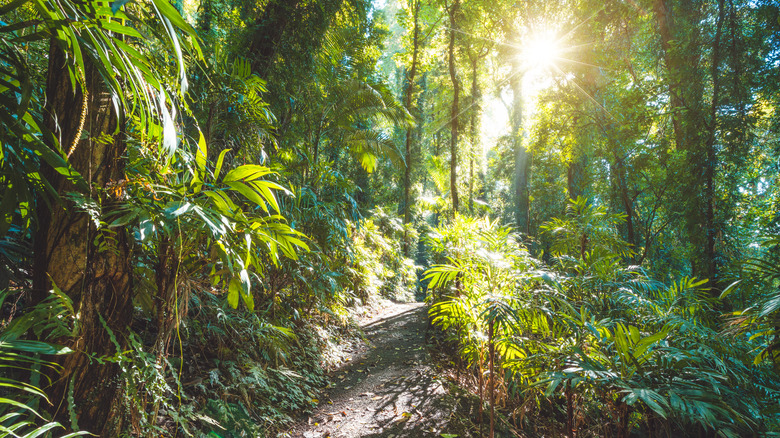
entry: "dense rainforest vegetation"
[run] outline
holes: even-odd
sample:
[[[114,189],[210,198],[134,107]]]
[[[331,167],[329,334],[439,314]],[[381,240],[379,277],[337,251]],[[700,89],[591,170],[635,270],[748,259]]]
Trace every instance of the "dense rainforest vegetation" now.
[[[0,388],[0,436],[278,436],[297,414],[315,407],[342,338],[352,333],[354,309],[377,298],[426,301],[464,386],[484,401],[486,436],[506,426],[529,436],[766,436],[780,433],[780,39],[780,4],[770,0],[375,0],[1,0],[0,5]]]

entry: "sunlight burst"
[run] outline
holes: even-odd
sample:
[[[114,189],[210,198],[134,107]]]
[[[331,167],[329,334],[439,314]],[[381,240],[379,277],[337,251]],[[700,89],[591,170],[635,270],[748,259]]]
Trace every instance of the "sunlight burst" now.
[[[554,34],[550,33],[533,36],[524,49],[520,56],[525,63],[528,69],[533,69],[538,68],[542,69],[552,67],[559,58],[561,50],[560,45]]]

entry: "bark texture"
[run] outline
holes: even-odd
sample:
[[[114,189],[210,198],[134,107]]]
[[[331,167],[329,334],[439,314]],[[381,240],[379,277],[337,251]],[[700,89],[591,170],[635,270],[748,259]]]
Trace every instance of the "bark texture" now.
[[[64,340],[75,352],[59,360],[63,368],[47,391],[52,400],[54,415],[63,424],[70,424],[68,413],[68,392],[72,394],[79,427],[104,436],[116,436],[121,427],[122,417],[119,409],[123,385],[117,380],[118,367],[111,363],[99,363],[93,358],[113,354],[124,347],[124,337],[132,317],[130,252],[128,238],[124,231],[98,228],[95,223],[97,211],[86,212],[67,198],[66,194],[77,191],[72,183],[51,168],[45,167],[41,171],[61,198],[61,203],[40,201],[37,231],[34,246],[34,295],[39,299],[45,297],[53,283],[72,299],[78,322],[78,333],[75,339]],[[69,79],[65,56],[59,47],[53,44],[50,52],[46,94],[47,125],[69,154],[69,161],[90,185],[90,193],[79,193],[104,214],[118,204],[124,178],[124,162],[125,144],[118,132],[118,120],[110,96],[96,67],[85,59],[84,85],[74,86]]]

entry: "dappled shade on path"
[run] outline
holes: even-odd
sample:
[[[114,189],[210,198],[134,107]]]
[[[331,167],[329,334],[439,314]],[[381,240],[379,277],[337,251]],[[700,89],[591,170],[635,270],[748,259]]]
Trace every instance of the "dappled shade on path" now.
[[[308,420],[291,433],[292,437],[315,438],[327,437],[340,438],[367,437],[414,437],[437,436],[446,431],[447,424],[453,409],[453,404],[443,384],[434,374],[429,365],[429,359],[425,344],[426,320],[426,307],[419,303],[395,305],[387,309],[378,317],[362,326],[371,345],[353,357],[349,364],[334,372],[332,378],[334,383],[323,396],[320,406],[309,416]]]

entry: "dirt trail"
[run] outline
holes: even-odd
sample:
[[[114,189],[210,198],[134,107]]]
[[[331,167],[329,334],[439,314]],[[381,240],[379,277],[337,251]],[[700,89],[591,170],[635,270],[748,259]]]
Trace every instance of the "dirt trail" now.
[[[451,397],[447,397],[446,384],[438,379],[429,365],[430,361],[425,342],[426,320],[426,307],[420,303],[392,305],[361,326],[370,344],[354,355],[349,364],[334,372],[332,378],[334,383],[323,395],[319,406],[306,421],[291,432],[290,436],[297,438],[348,438],[363,437],[390,438],[413,437],[438,437],[447,432],[447,425],[454,408]]]

